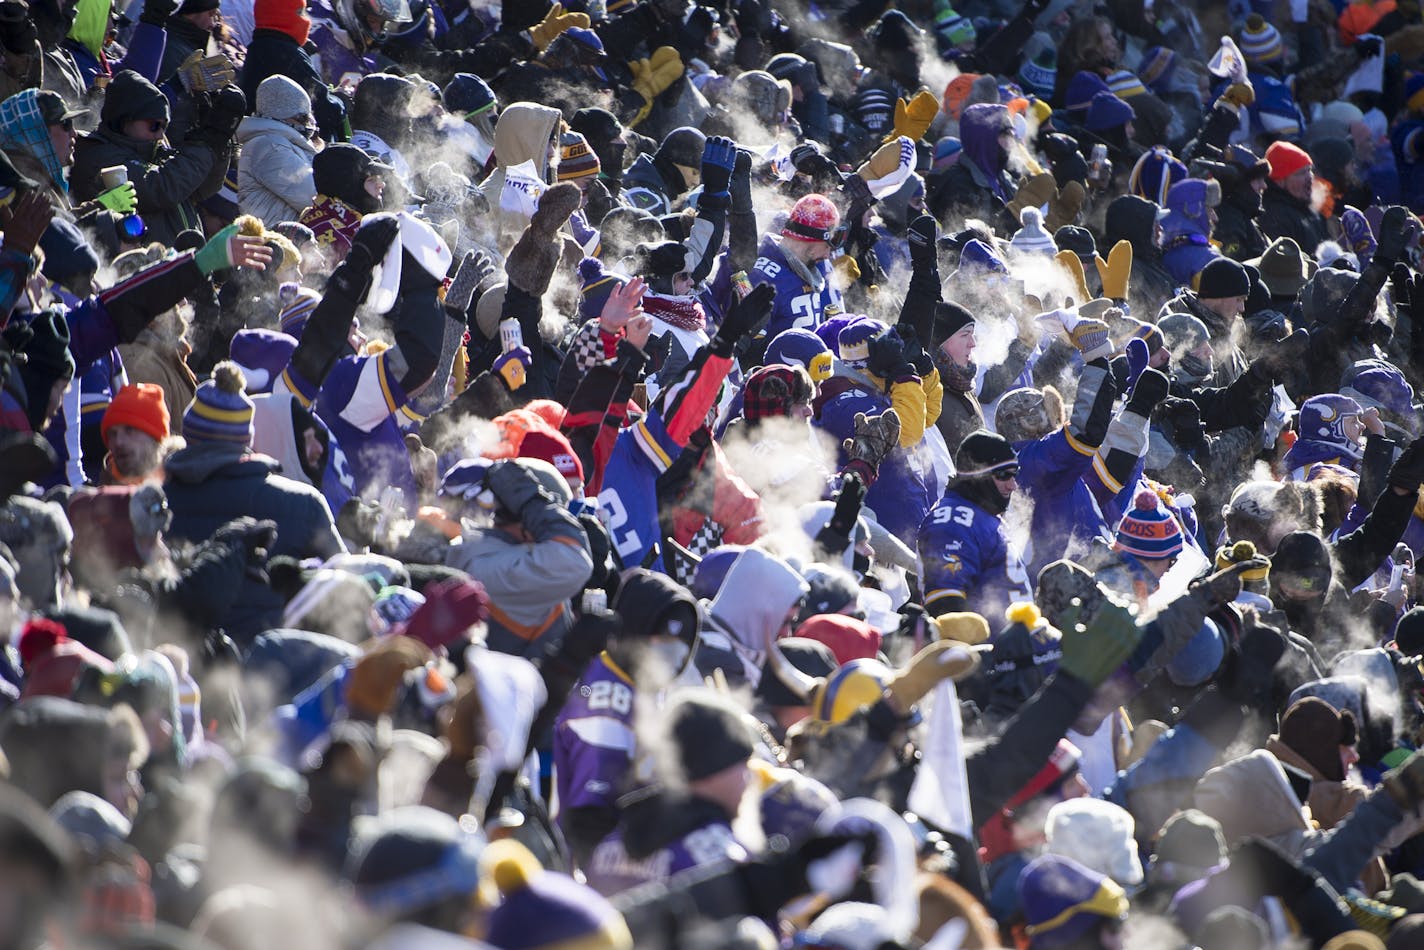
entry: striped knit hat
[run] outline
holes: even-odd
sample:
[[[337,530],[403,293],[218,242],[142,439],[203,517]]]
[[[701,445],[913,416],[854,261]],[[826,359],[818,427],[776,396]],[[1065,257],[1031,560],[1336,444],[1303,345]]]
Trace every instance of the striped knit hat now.
[[[315,291],[295,283],[283,283],[279,290],[278,299],[281,306],[278,317],[281,332],[299,339],[309,318],[321,300],[321,295]]]
[[[557,178],[560,182],[598,175],[601,170],[601,164],[597,155],[593,152],[584,136],[576,132],[569,131],[562,134],[560,142],[561,150],[560,162],[557,167]]]
[[[1119,97],[1124,99],[1139,95],[1146,94],[1148,90],[1138,76],[1126,69],[1113,72],[1106,79],[1110,91]]]
[[[246,447],[252,443],[254,405],[244,392],[246,381],[238,364],[225,360],[214,367],[212,378],[199,386],[183,417],[183,434],[190,444],[198,442],[227,442]]]
[[[1176,53],[1167,47],[1156,46],[1149,49],[1145,52],[1138,69],[1138,76],[1149,89],[1159,92],[1164,91],[1173,74],[1176,64]]]
[[[1163,559],[1175,557],[1182,551],[1184,544],[1182,530],[1174,517],[1160,505],[1157,494],[1144,488],[1135,496],[1133,508],[1124,514],[1116,529],[1115,549],[1145,559]]]
[[[1253,13],[1247,19],[1240,36],[1240,49],[1248,64],[1259,64],[1270,63],[1283,58],[1284,50],[1279,32],[1259,14]]]

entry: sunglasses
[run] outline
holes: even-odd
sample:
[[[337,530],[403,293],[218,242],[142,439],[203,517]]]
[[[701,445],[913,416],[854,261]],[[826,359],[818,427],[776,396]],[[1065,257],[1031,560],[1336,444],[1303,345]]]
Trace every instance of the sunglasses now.
[[[1016,466],[996,470],[991,473],[991,477],[996,481],[1005,482],[1017,479],[1020,469]]]

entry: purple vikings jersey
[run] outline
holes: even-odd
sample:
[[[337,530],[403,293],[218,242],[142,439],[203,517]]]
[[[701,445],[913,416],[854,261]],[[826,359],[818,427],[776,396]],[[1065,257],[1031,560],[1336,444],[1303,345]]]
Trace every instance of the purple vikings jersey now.
[[[823,278],[822,287],[818,290],[805,282],[792,268],[775,237],[769,235],[764,237],[758,249],[758,258],[747,276],[753,285],[770,283],[776,290],[773,310],[765,331],[766,338],[771,339],[784,330],[792,327],[811,329],[843,311],[843,300],[831,281],[831,266],[827,260],[811,265]]]
[[[616,830],[596,847],[585,873],[588,884],[607,897],[650,882],[661,882],[680,872],[729,860],[744,861],[749,856],[726,822],[714,822],[696,829],[641,860],[631,859],[623,843],[621,829]]]
[[[1015,600],[1033,600],[1026,569],[1018,552],[1010,548],[1001,519],[953,491],[947,491],[922,522],[919,529],[918,550],[922,564],[922,584],[926,607],[942,598],[958,594],[966,599],[966,609],[989,619],[992,627],[1004,616],[1004,610]]]
[[[613,807],[617,798],[625,791],[635,749],[633,722],[634,691],[631,679],[604,652],[589,664],[559,715],[554,729],[553,748],[558,807],[561,813],[569,809],[585,807]]]

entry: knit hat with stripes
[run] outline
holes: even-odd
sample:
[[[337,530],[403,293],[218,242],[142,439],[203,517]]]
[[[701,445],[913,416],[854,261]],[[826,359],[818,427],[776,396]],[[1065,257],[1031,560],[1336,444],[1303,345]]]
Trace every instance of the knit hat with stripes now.
[[[1124,514],[1116,530],[1115,549],[1145,559],[1163,559],[1178,556],[1184,545],[1182,530],[1174,517],[1160,505],[1157,494],[1144,488],[1135,496],[1133,508]]]
[[[1240,49],[1248,64],[1263,64],[1280,60],[1285,55],[1280,33],[1259,14],[1254,13],[1248,16],[1240,37]]]
[[[244,392],[246,381],[238,364],[225,360],[214,367],[212,378],[199,386],[183,417],[183,434],[190,444],[201,442],[225,442],[247,447],[252,443],[254,405]]]

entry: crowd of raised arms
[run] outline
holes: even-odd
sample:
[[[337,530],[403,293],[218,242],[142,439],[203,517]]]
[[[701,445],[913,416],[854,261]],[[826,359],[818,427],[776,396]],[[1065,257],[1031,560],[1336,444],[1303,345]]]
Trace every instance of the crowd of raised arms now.
[[[1424,14],[1411,0],[0,0],[0,950],[1424,950],[1424,539]]]

